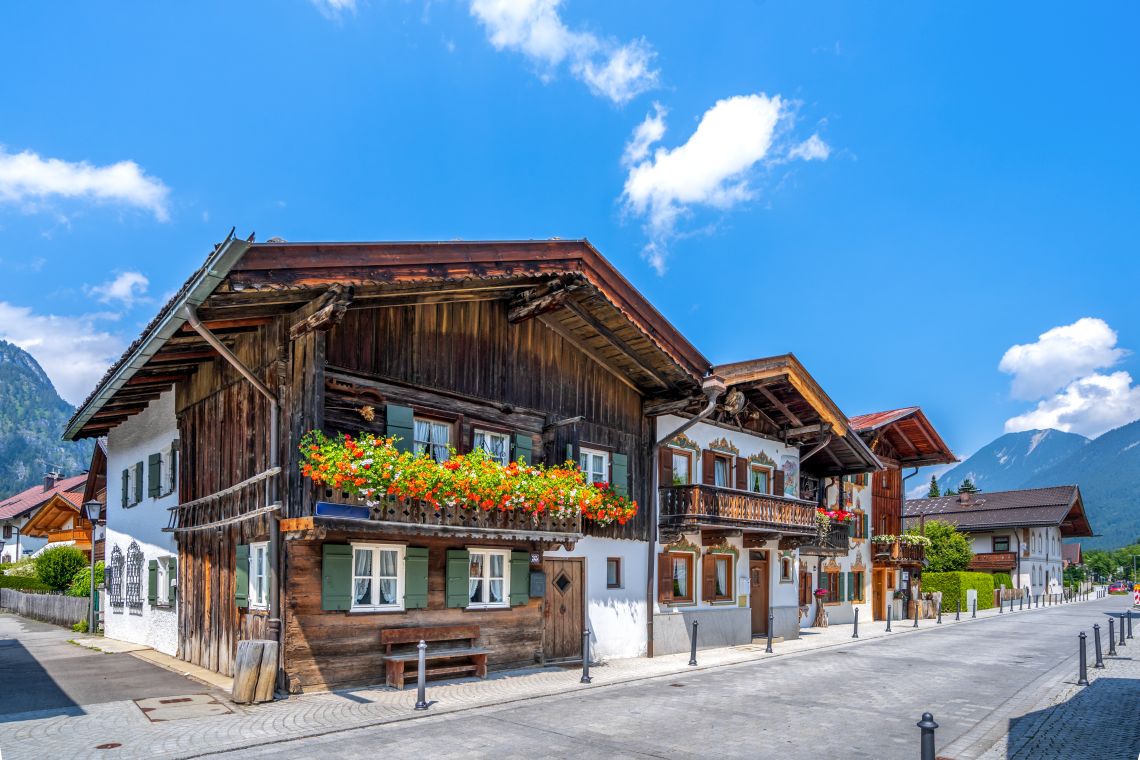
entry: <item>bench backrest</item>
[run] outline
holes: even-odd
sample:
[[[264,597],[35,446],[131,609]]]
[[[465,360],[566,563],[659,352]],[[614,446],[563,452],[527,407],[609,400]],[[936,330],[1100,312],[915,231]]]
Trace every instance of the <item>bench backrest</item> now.
[[[391,628],[380,630],[380,641],[382,645],[405,644],[413,643],[417,644],[421,640],[427,642],[469,639],[473,641],[479,638],[479,625],[467,625]]]

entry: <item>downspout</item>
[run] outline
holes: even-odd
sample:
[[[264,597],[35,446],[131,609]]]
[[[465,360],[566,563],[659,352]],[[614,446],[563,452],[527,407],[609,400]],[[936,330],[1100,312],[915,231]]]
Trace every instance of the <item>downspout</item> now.
[[[689,429],[710,415],[716,409],[717,399],[726,391],[726,386],[720,378],[710,376],[702,384],[702,389],[707,399],[707,404],[698,414],[671,432],[656,440],[651,449],[650,472],[651,489],[649,500],[653,506],[650,512],[650,523],[647,547],[647,583],[646,587],[647,617],[646,625],[647,645],[647,657],[652,658],[654,654],[653,612],[655,601],[656,550],[659,526],[659,468],[658,464],[660,448],[662,444]]]
[[[188,324],[262,395],[270,402],[270,426],[269,469],[279,468],[279,403],[275,395],[266,384],[241,362],[233,352],[202,324],[193,306],[187,305],[183,309]],[[280,611],[279,548],[280,542],[279,515],[269,514],[269,545],[271,558],[269,564],[269,617],[267,622],[272,639],[281,644],[282,629]],[[266,506],[277,503],[277,477],[271,477],[266,480]],[[279,682],[281,673],[279,668]]]

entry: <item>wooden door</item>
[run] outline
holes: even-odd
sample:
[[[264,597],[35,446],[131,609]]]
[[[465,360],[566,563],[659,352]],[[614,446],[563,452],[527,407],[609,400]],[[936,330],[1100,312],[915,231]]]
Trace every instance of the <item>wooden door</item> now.
[[[582,638],[585,627],[585,584],[583,559],[579,558],[544,559],[544,568],[546,576],[546,589],[544,609],[545,634],[544,639],[544,653],[547,660],[581,659]]]
[[[882,569],[874,569],[872,579],[872,612],[874,620],[884,620],[886,616],[886,570]]]
[[[769,565],[767,552],[750,552],[750,599],[752,630],[753,636],[767,634],[769,609]]]

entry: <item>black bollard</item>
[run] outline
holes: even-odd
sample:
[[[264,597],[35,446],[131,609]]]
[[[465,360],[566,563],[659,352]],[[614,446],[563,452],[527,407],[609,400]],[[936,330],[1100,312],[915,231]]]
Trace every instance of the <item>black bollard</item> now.
[[[1086,634],[1082,631],[1079,635],[1079,674],[1078,685],[1088,685],[1086,659]]]
[[[916,725],[921,729],[920,742],[920,756],[921,760],[936,760],[935,743],[935,730],[939,726],[934,720],[932,714],[928,712],[923,714],[921,719]]]
[[[859,638],[858,630],[859,614],[859,609],[857,606],[854,611],[854,625],[852,638],[856,639]]]
[[[698,625],[698,621],[694,620],[692,625],[691,648],[691,656],[688,665],[691,666],[698,666],[696,655],[697,649]]]
[[[768,618],[768,627],[767,634],[766,653],[773,653],[773,639],[774,617],[774,612],[770,610]]]
[[[587,684],[591,683],[592,679],[589,672],[590,660],[590,632],[588,628],[583,632],[582,649],[583,672],[579,683]]]
[[[1103,662],[1100,629],[1099,624],[1094,624],[1093,628],[1094,636],[1095,663],[1094,668],[1099,669],[1103,669],[1105,666]]]
[[[1019,607],[1019,611],[1023,611],[1024,609],[1024,595],[1021,595],[1020,598]]]
[[[1109,656],[1117,656],[1115,644],[1114,619],[1110,617],[1109,620],[1108,649],[1107,654]]]
[[[1122,647],[1126,646],[1126,635],[1124,617],[1122,613],[1120,621],[1119,630],[1120,635],[1119,638],[1118,646]]]
[[[426,700],[426,653],[427,645],[425,641],[421,640],[417,646],[418,652],[417,698],[414,708],[416,710],[427,710],[429,706]]]
[[[961,603],[960,597],[954,601],[956,601],[956,610],[955,621],[960,621]]]
[[[1002,595],[999,591],[999,614],[1002,614],[1004,611],[1004,600],[1002,599]]]
[[[891,632],[891,624],[893,612],[893,604],[888,606],[887,613],[887,619],[886,632]]]
[[[942,617],[941,606],[940,603],[937,612],[937,616],[936,623],[941,625],[942,621]]]
[[[972,608],[971,618],[976,618],[977,608],[977,601],[975,597],[975,599]]]
[[[1127,612],[1127,621],[1128,633],[1127,638],[1131,639],[1133,638],[1132,631],[1132,611],[1130,608]]]
[[[914,618],[914,622],[912,627],[916,628],[919,627],[919,613],[921,604],[921,600],[915,598],[914,603],[915,607]]]

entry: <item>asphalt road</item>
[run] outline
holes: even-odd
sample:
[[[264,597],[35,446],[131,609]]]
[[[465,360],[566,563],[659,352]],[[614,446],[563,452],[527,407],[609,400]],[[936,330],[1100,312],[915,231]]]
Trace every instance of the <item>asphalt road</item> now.
[[[201,684],[129,655],[108,655],[67,643],[75,634],[60,627],[0,612],[0,724],[18,720],[51,715],[80,715],[84,713],[83,706],[125,700],[202,693],[207,690]]]
[[[295,758],[374,758],[380,750],[388,757],[495,758],[609,757],[614,758],[740,757],[916,759],[919,751],[917,721],[923,712],[932,712],[939,724],[938,746],[974,744],[973,750],[953,757],[976,757],[1033,709],[1033,705],[1076,680],[1077,634],[1126,607],[1119,598],[1111,598],[1094,603],[1059,607],[1041,614],[1009,614],[963,626],[951,626],[919,636],[898,636],[683,676],[625,684],[603,689],[274,744],[241,751],[242,758],[280,756]],[[1140,730],[1098,725],[1102,712],[1094,703],[1071,736],[1058,737],[1051,758],[1135,758],[1140,747]],[[1134,711],[1140,683],[1134,678],[1124,683]],[[1140,655],[1140,637],[1130,646]]]

